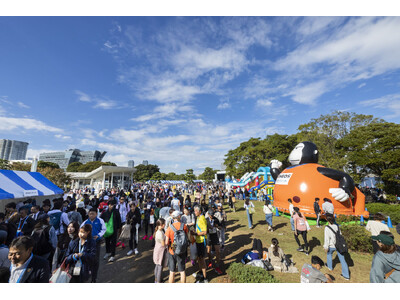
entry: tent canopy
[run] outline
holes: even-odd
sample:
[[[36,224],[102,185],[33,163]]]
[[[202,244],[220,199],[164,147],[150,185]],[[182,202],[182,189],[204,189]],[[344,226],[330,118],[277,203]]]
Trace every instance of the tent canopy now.
[[[4,199],[21,198],[25,197],[44,196],[59,194],[63,194],[63,190],[61,189],[41,174],[37,172],[16,171],[6,170],[0,170],[0,200]]]

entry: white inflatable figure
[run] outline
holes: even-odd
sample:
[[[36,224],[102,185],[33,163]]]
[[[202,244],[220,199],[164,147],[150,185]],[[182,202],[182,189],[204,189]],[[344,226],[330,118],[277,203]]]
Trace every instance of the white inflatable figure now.
[[[335,200],[340,202],[344,202],[348,200],[355,187],[354,182],[351,177],[347,174],[343,172],[328,168],[322,167],[318,167],[318,171],[323,175],[340,182],[339,188],[330,188],[329,192]],[[292,166],[296,166],[301,164],[310,163],[318,163],[318,156],[319,152],[315,144],[310,142],[302,142],[295,147],[290,154],[288,159]],[[270,166],[271,170],[271,174],[275,181],[280,173],[279,169],[282,165],[281,161],[275,160],[271,160]]]

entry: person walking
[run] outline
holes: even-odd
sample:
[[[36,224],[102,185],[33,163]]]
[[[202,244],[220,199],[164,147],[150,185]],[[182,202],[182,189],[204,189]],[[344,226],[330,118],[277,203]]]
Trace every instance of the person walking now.
[[[350,280],[349,268],[346,261],[344,256],[337,250],[335,246],[336,242],[336,232],[340,229],[336,223],[335,225],[335,220],[333,216],[329,215],[326,218],[329,224],[325,227],[324,238],[324,246],[323,244],[324,249],[327,253],[327,266],[329,270],[333,270],[332,259],[332,254],[336,251],[340,262],[342,267],[342,272],[341,276],[346,280]]]
[[[266,221],[268,225],[268,231],[274,232],[273,231],[273,226],[272,222],[273,216],[273,208],[271,204],[269,199],[268,199],[264,201],[266,202],[265,203],[263,207],[263,213],[264,211]]]
[[[317,223],[316,227],[318,228],[322,227],[320,225],[320,220],[321,210],[319,204],[319,200],[320,200],[319,198],[315,198],[314,207],[314,211],[316,215],[316,225]]]
[[[83,222],[81,226],[81,227],[87,224],[92,226],[92,235],[94,242],[95,240],[96,251],[95,258],[93,264],[92,273],[92,277],[91,282],[96,283],[99,266],[100,254],[101,243],[104,235],[106,231],[106,226],[104,220],[100,218],[98,218],[97,213],[97,209],[93,207],[89,210],[88,217],[88,219]]]
[[[206,276],[206,268],[205,257],[206,253],[207,235],[207,223],[206,219],[204,215],[202,215],[202,211],[200,206],[195,206],[194,211],[196,218],[196,224],[195,229],[190,234],[196,237],[196,245],[197,255],[199,267],[199,271],[197,276],[198,278],[196,282],[208,283]]]
[[[294,211],[293,218],[295,230],[294,235],[296,241],[299,247],[296,251],[304,252],[307,256],[309,253],[309,247],[307,239],[307,222],[306,218],[302,215],[299,208],[298,207],[294,207]],[[301,235],[303,239],[304,243],[304,246],[300,244],[300,242],[298,236]]]
[[[181,249],[182,253],[175,253],[178,249],[177,245],[175,241],[175,232],[183,230],[187,237],[188,232],[188,227],[180,221],[180,211],[174,211],[172,215],[173,221],[170,226],[167,230],[165,234],[166,238],[164,243],[169,246],[168,265],[170,272],[169,279],[169,283],[175,283],[175,273],[177,269],[180,274],[182,284],[186,282],[185,266],[187,253],[187,244],[185,249]],[[186,236],[186,241],[188,239]]]
[[[291,229],[293,231],[295,231],[294,221],[293,219],[294,209],[294,205],[292,203],[292,199],[289,198],[288,200],[289,206],[290,219]]]
[[[141,221],[141,217],[140,210],[134,203],[130,203],[130,210],[127,215],[126,218],[126,222],[131,225],[130,237],[129,244],[130,250],[128,251],[127,256],[131,256],[134,252],[136,256],[139,252],[137,248],[138,244],[138,230],[140,226]]]
[[[121,227],[121,218],[119,212],[116,208],[116,200],[113,199],[108,201],[108,208],[101,214],[101,218],[103,219],[106,224],[106,233],[103,235],[105,236],[106,252],[104,259],[109,258],[108,262],[114,262],[115,258],[115,255],[118,231]]]
[[[167,259],[166,253],[167,247],[165,243],[165,235],[164,231],[165,225],[165,219],[161,218],[157,220],[156,225],[155,232],[154,236],[155,244],[153,255],[153,261],[155,265],[155,271],[154,269],[155,279],[155,283],[161,283],[162,281],[162,271],[164,264],[164,260]]]
[[[96,242],[92,238],[92,226],[89,224],[84,224],[79,230],[79,239],[71,240],[66,253],[66,262],[70,267],[70,271],[72,276],[70,283],[84,283],[88,281],[91,275],[93,269],[96,252]]]
[[[254,205],[247,197],[244,204],[244,207],[246,211],[248,221],[248,225],[250,229],[253,229],[253,215],[255,211]]]

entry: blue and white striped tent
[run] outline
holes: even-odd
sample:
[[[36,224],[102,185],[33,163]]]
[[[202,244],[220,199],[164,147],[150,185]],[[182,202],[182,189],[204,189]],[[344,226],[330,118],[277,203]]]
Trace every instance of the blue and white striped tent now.
[[[5,199],[21,198],[25,197],[42,196],[47,196],[52,195],[63,194],[63,190],[61,189],[41,174],[37,172],[16,171],[6,170],[0,170],[0,200]]]

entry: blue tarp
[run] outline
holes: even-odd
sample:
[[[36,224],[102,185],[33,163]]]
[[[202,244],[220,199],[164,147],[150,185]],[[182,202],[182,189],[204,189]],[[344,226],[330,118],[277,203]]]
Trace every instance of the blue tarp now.
[[[20,198],[34,196],[45,196],[59,194],[63,194],[63,190],[61,189],[41,174],[37,172],[16,171],[6,170],[0,170],[0,200],[5,199]]]

